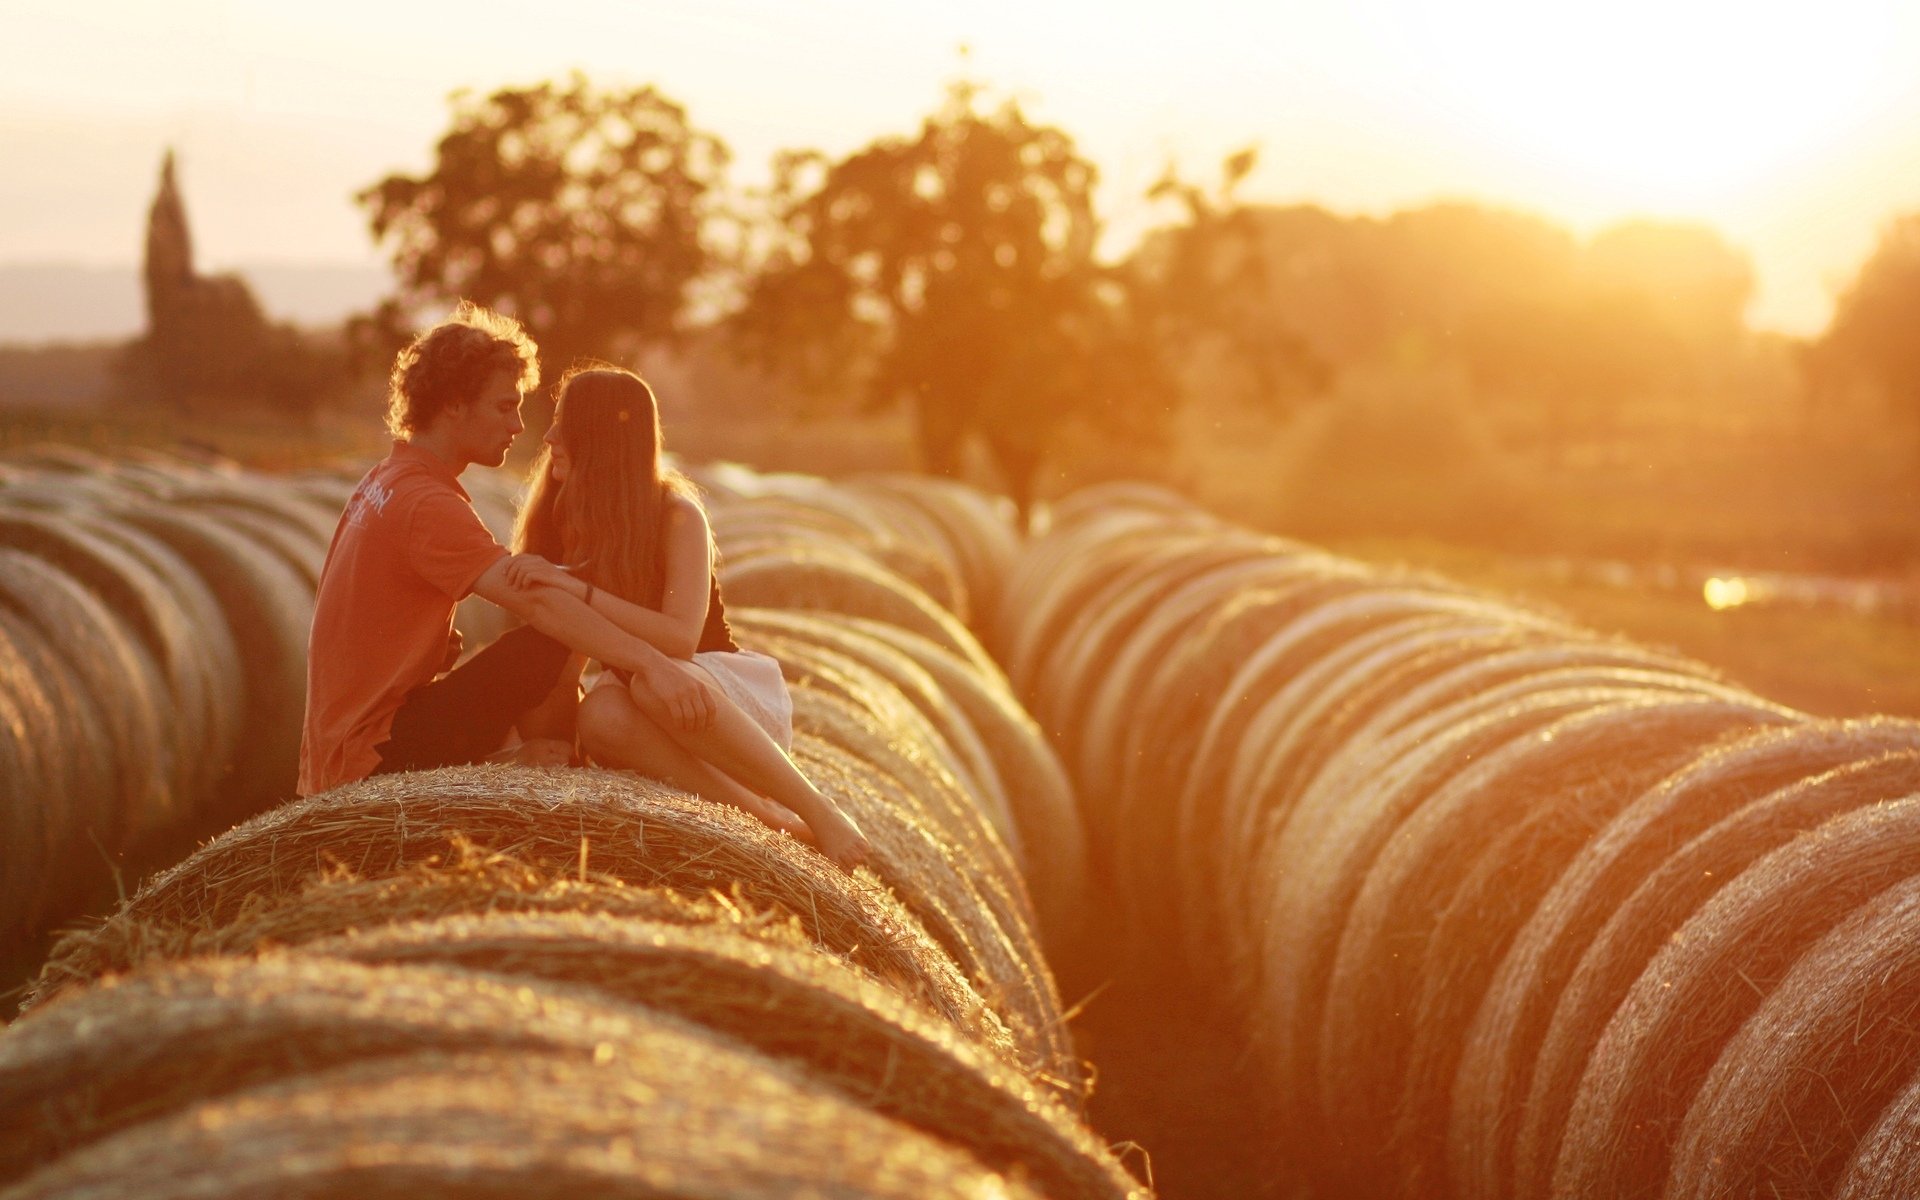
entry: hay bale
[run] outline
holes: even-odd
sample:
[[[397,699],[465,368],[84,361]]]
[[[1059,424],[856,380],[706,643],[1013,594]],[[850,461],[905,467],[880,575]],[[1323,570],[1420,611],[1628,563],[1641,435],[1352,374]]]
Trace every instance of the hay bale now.
[[[933,476],[883,473],[858,476],[842,485],[855,496],[886,495],[917,510],[941,530],[958,566],[970,601],[972,627],[983,632],[991,630],[996,618],[995,603],[1003,582],[1020,550],[1021,536],[1015,531],[1015,514],[1011,502],[958,482]]]
[[[1129,480],[1116,480],[1086,486],[1043,506],[1037,520],[1044,525],[1043,533],[1051,533],[1090,520],[1098,520],[1115,511],[1132,511],[1156,517],[1164,521],[1203,520],[1222,524],[1183,494],[1160,484]]]
[[[1299,577],[1298,556],[1267,556],[1233,563],[1188,579],[1145,614],[1106,667],[1085,706],[1077,710],[1082,753],[1073,764],[1073,775],[1087,793],[1101,797],[1117,794],[1136,765],[1119,752],[1126,744],[1137,716],[1144,716],[1143,695],[1159,670],[1205,627],[1214,614],[1232,605],[1236,597],[1246,596],[1271,587],[1284,587]]]
[[[1908,750],[1855,762],[1792,784],[1740,805],[1670,854],[1631,893],[1595,934],[1558,1000],[1541,1045],[1514,1149],[1516,1195],[1548,1195],[1566,1131],[1566,1122],[1602,1035],[1649,964],[1705,901],[1761,857],[1840,814],[1920,789],[1920,755]]]
[[[394,875],[424,861],[444,860],[457,838],[551,872],[593,871],[635,886],[658,887],[695,896],[734,886],[752,907],[791,913],[820,947],[851,960],[929,1006],[978,1042],[1010,1048],[1009,1035],[950,959],[938,949],[907,910],[871,880],[853,878],[738,811],[697,800],[645,780],[608,772],[475,766],[377,777],[275,808],[225,833],[175,866],[152,877],[99,928],[75,931],[57,943],[47,968],[66,980],[85,980],[128,967],[152,947],[154,929],[203,930],[235,921],[263,902],[292,892],[341,865],[368,879]]]
[[[1044,729],[1052,731],[1065,761],[1073,763],[1084,757],[1082,736],[1090,696],[1117,652],[1141,621],[1185,581],[1210,571],[1273,557],[1273,546],[1256,539],[1184,535],[1138,547],[1130,545],[1115,569],[1086,591],[1071,623],[1060,628],[1050,644],[1039,645],[1032,673],[1031,710]]]
[[[37,556],[91,590],[137,636],[165,679],[173,765],[171,795],[184,807],[196,806],[212,783],[209,764],[226,756],[236,716],[219,693],[232,676],[222,675],[221,651],[232,652],[231,642],[219,647],[200,635],[191,601],[178,590],[179,578],[167,576],[134,551],[76,519],[31,512],[0,510],[0,544]]]
[[[1408,690],[1465,661],[1549,635],[1547,631],[1513,621],[1496,608],[1480,618],[1442,611],[1404,616],[1362,634],[1318,659],[1280,689],[1250,718],[1233,761],[1213,858],[1222,865],[1210,887],[1202,886],[1188,912],[1210,925],[1205,935],[1222,942],[1231,971],[1259,953],[1259,938],[1243,915],[1255,910],[1260,850],[1290,818],[1296,800],[1355,730]]]
[[[189,800],[173,791],[177,747],[162,727],[169,708],[167,684],[154,660],[131,629],[101,599],[76,580],[36,555],[0,546],[0,604],[32,624],[59,656],[43,668],[45,677],[74,691],[72,742],[61,746],[59,752],[92,761],[75,765],[82,773],[99,772],[98,790],[83,790],[72,797],[102,855],[119,851],[132,841],[179,822]],[[67,858],[55,869],[70,870],[80,865]]]
[[[1029,1070],[1076,1096],[1082,1085],[1080,1066],[1064,1026],[1058,991],[1039,948],[1031,906],[1017,872],[997,870],[975,835],[949,836],[927,806],[944,790],[938,781],[916,771],[847,702],[802,688],[796,695],[795,759],[816,785],[847,809],[873,842],[872,869],[918,918],[931,938],[950,955],[991,1008],[1005,1020]]]
[[[1452,1102],[1450,1177],[1462,1193],[1488,1198],[1539,1194],[1534,1183],[1521,1193],[1514,1180],[1516,1144],[1523,1121],[1536,1119],[1535,1108],[1555,1108],[1554,1124],[1563,1117],[1573,1083],[1530,1102],[1536,1062],[1560,998],[1599,931],[1640,884],[1680,847],[1713,823],[1785,785],[1895,748],[1920,749],[1920,722],[1874,721],[1811,721],[1763,731],[1708,752],[1652,790],[1609,823],[1581,850],[1540,904],[1507,953],[1466,1038]]]
[[[961,622],[896,573],[851,552],[808,548],[781,555],[726,559],[721,568],[722,582],[729,605],[828,611],[883,620],[927,637],[986,671],[998,670],[987,653]]]
[[[846,618],[850,626],[905,653],[933,678],[940,693],[957,707],[980,736],[1000,778],[1029,863],[1026,883],[1051,951],[1056,955],[1076,940],[1084,918],[1088,872],[1086,840],[1067,773],[1029,714],[1020,706],[1003,677],[986,677],[949,651],[898,626],[862,618]]]
[[[64,870],[76,837],[89,817],[88,802],[98,800],[106,785],[102,777],[101,736],[96,724],[84,724],[89,718],[74,686],[41,633],[17,615],[0,608],[0,677],[8,682],[0,691],[0,793],[8,798],[0,807],[0,830],[4,830],[4,871],[0,871],[0,952],[11,958],[24,951],[25,941],[71,902],[72,876]]]
[[[1413,1186],[1433,1187],[1444,1116],[1459,1037],[1507,943],[1588,831],[1723,735],[1790,718],[1785,712],[1723,696],[1650,694],[1570,713],[1508,742],[1458,772],[1401,821],[1372,863],[1351,905],[1328,982],[1321,1029],[1321,1103],[1333,1129],[1364,1137],[1382,1113],[1393,1113],[1397,1171]]]
[[[657,1060],[641,1072],[523,1052],[396,1055],[236,1094],[126,1132],[70,1157],[20,1185],[20,1197],[151,1197],[155,1200],[290,1195],[358,1200],[454,1195],[509,1200],[582,1196],[749,1200],[805,1195],[952,1200],[1038,1200],[1026,1184],[990,1173],[964,1154],[863,1111],[828,1090],[774,1077],[761,1065],[719,1056],[696,1040],[692,1049]]]
[[[999,608],[1010,616],[1002,625],[1003,644],[997,647],[998,657],[1018,694],[1032,702],[1050,682],[1043,674],[1044,658],[1098,607],[1095,596],[1141,563],[1183,547],[1198,550],[1217,542],[1226,530],[1218,525],[1172,525],[1138,513],[1114,513],[1081,523],[1030,546],[1007,580]],[[1270,544],[1277,549],[1284,544],[1275,539]]]
[[[1441,914],[1419,955],[1418,995],[1405,1083],[1399,1095],[1395,1134],[1405,1178],[1438,1182],[1445,1177],[1450,1098],[1462,1061],[1461,1046],[1511,941],[1594,831],[1713,744],[1792,719],[1792,713],[1755,702],[1747,705],[1710,698],[1667,701],[1651,712],[1569,719],[1557,729],[1551,759],[1541,774],[1523,778],[1504,772],[1502,784],[1535,794],[1535,803],[1475,805],[1455,816],[1447,833],[1431,839],[1424,866],[1443,883],[1432,897]],[[1500,832],[1476,846],[1471,827],[1477,822]],[[1431,804],[1419,816],[1436,812]]]
[[[1050,1195],[1124,1195],[1132,1188],[1126,1175],[1059,1102],[956,1035],[952,1028],[853,968],[802,945],[781,945],[742,936],[727,928],[585,916],[492,914],[384,927],[311,945],[310,953],[371,964],[437,964],[579,987],[609,998],[667,1012],[718,1032],[771,1057],[796,1063],[796,1073],[832,1085],[875,1112],[967,1149],[990,1168],[1030,1179]]]
[[[1840,814],[1758,860],[1716,893],[1685,923],[1635,982],[1593,1051],[1568,1119],[1552,1185],[1561,1194],[1627,1196],[1659,1191],[1667,1181],[1674,1144],[1687,1110],[1723,1048],[1810,946],[1865,901],[1914,873],[1920,848],[1920,795]]]
[[[393,923],[426,921],[453,916],[502,913],[577,914],[721,928],[747,938],[806,949],[814,946],[792,914],[756,907],[737,889],[694,894],[634,885],[597,871],[581,872],[577,862],[561,870],[536,866],[504,854],[486,852],[456,834],[443,855],[432,855],[393,874],[364,878],[339,866],[283,892],[255,894],[234,917],[217,924],[145,923],[127,918],[94,923],[104,929],[90,940],[112,944],[109,956],[132,967],[209,955],[251,955]],[[23,1013],[93,980],[95,966],[87,955],[61,954],[44,963],[20,1007]]]
[[[1188,881],[1187,937],[1205,942],[1246,903],[1233,885],[1215,886],[1231,877],[1236,881],[1244,874],[1236,862],[1245,836],[1262,817],[1244,767],[1251,754],[1274,743],[1272,728],[1304,695],[1299,686],[1315,664],[1382,626],[1405,618],[1450,613],[1463,617],[1488,614],[1486,603],[1434,590],[1378,587],[1354,591],[1330,590],[1249,656],[1227,686],[1227,699],[1214,709],[1203,732],[1179,798],[1176,851],[1181,879]],[[1285,812],[1275,812],[1270,819],[1284,822]],[[1521,625],[1518,614],[1507,619]]]
[[[293,795],[305,699],[306,647],[313,611],[313,593],[293,568],[259,545],[208,516],[177,509],[128,507],[115,509],[114,516],[166,543],[190,564],[217,598],[243,663],[248,734],[236,748],[233,773],[221,797],[220,814],[230,819]]]
[[[1518,662],[1579,661],[1573,649],[1523,647],[1436,677],[1408,694],[1453,696],[1453,701],[1405,723],[1376,742],[1364,732],[1353,738],[1298,798],[1288,819],[1259,852],[1250,921],[1265,923],[1264,953],[1251,960],[1239,979],[1275,1078],[1290,1082],[1281,1099],[1287,1124],[1299,1128],[1310,1147],[1325,1116],[1316,1105],[1321,1084],[1321,1025],[1330,1001],[1331,980],[1350,912],[1382,850],[1411,814],[1474,764],[1570,715],[1623,703],[1645,703],[1665,693],[1692,694],[1698,680],[1607,666],[1568,666],[1517,675],[1482,691],[1456,690],[1454,677],[1485,672],[1494,677]],[[1363,729],[1394,725],[1405,717],[1395,704],[1375,715]]]
[[[1920,985],[1920,878],[1909,877],[1869,900],[1811,947],[1724,1048],[1689,1107],[1674,1154],[1666,1195],[1682,1200],[1733,1195],[1831,1195],[1861,1136],[1905,1085],[1920,1052],[1920,1024],[1915,1021]]]
[[[50,1007],[1,1038],[0,1111],[8,1111],[9,1162],[49,1164],[20,1185],[23,1195],[429,1194],[530,1195],[790,1195],[839,1179],[894,1197],[955,1194],[944,1185],[963,1172],[976,1196],[990,1175],[961,1155],[727,1040],[648,1009],[591,1003],[568,992],[435,967],[370,967],[340,960],[285,956],[256,962],[207,961],[117,983]]]
[[[822,686],[873,709],[875,718],[899,733],[925,741],[992,821],[1025,873],[1029,874],[1022,840],[995,764],[976,731],[925,670],[904,653],[851,626],[852,618],[764,609],[737,609],[729,616],[736,635],[751,647],[776,654],[774,644],[807,647],[788,680]],[[895,694],[912,706],[919,719],[898,720],[902,715],[892,701]]]
[[[1278,562],[1278,571],[1269,584],[1234,594],[1204,616],[1188,636],[1171,641],[1166,657],[1148,674],[1118,747],[1118,756],[1129,768],[1117,774],[1117,789],[1105,793],[1080,787],[1095,867],[1110,872],[1124,900],[1127,925],[1143,934],[1136,945],[1178,950],[1182,940],[1172,932],[1184,917],[1185,894],[1178,872],[1167,870],[1168,847],[1177,857],[1185,815],[1170,798],[1182,796],[1198,752],[1198,745],[1218,705],[1238,701],[1228,688],[1246,657],[1324,596],[1356,586],[1358,569],[1324,557],[1306,556]]]
[[[1920,1079],[1910,1079],[1902,1091],[1886,1106],[1872,1126],[1859,1139],[1850,1162],[1832,1193],[1836,1200],[1901,1200],[1909,1194],[1913,1180],[1920,1177]]]

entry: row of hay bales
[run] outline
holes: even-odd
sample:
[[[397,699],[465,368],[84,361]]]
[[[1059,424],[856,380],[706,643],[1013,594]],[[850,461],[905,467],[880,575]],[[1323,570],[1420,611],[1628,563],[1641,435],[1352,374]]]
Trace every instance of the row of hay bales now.
[[[1594,635],[1553,615],[1414,572],[1379,569],[1227,525],[1159,491],[1110,485],[1071,496],[1011,569],[996,639],[1011,680],[1062,751],[1082,802],[1095,878],[1127,900],[1118,938],[1201,990],[1255,1049],[1272,1143],[1335,1195],[1488,1198],[1582,1197],[1911,1196],[1920,1190],[1920,804],[1920,724],[1892,719],[1816,720],[1765,700],[1676,655]]]
[[[1078,911],[1079,898],[1049,873],[1080,879],[1078,818],[1061,767],[960,619],[1016,550],[1004,515],[969,492],[882,478],[838,487],[729,470],[705,472],[726,561],[730,613],[742,643],[779,654],[795,688],[796,760],[856,816],[875,844],[873,867],[849,878],[811,850],[743,815],[634,776],[592,770],[473,767],[377,778],[256,815],[144,883],[109,919],[61,939],[0,1046],[0,1196],[476,1195],[1113,1197],[1144,1194],[1080,1119],[1086,1087],[1040,942]],[[1048,880],[1036,915],[1026,876]],[[950,589],[932,602],[917,579]]]

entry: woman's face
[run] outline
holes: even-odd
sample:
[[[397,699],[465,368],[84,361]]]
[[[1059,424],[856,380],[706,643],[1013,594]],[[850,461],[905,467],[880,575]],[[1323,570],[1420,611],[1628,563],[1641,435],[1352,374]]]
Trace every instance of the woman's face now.
[[[570,469],[570,458],[561,430],[561,421],[558,412],[543,437],[543,442],[548,449],[551,478],[556,482],[565,482]]]

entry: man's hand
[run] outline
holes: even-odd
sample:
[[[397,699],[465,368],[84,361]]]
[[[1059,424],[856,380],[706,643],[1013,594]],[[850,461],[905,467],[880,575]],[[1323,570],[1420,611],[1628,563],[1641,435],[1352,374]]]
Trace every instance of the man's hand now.
[[[657,661],[633,675],[629,688],[630,695],[640,710],[657,723],[689,732],[698,732],[711,727],[717,715],[717,705],[708,686],[695,676],[691,667],[683,667],[673,660],[660,656]]]
[[[554,564],[540,555],[525,553],[511,556],[505,560],[506,577],[509,584],[518,589],[527,590],[540,586],[554,586],[569,590],[579,585],[580,581],[565,569]]]
[[[438,673],[450,671],[458,662],[464,649],[464,640],[461,631],[456,628],[451,630],[448,636],[446,650]]]

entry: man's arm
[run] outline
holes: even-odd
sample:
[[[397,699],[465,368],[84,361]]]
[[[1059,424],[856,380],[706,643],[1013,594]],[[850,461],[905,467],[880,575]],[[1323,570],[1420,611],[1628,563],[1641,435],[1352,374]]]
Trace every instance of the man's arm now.
[[[654,693],[681,729],[696,730],[710,726],[716,714],[715,702],[707,689],[655,647],[627,634],[568,593],[556,587],[515,588],[507,579],[507,559],[503,557],[486,569],[473,585],[472,592],[516,615],[530,625],[581,654],[633,674],[634,678]]]

